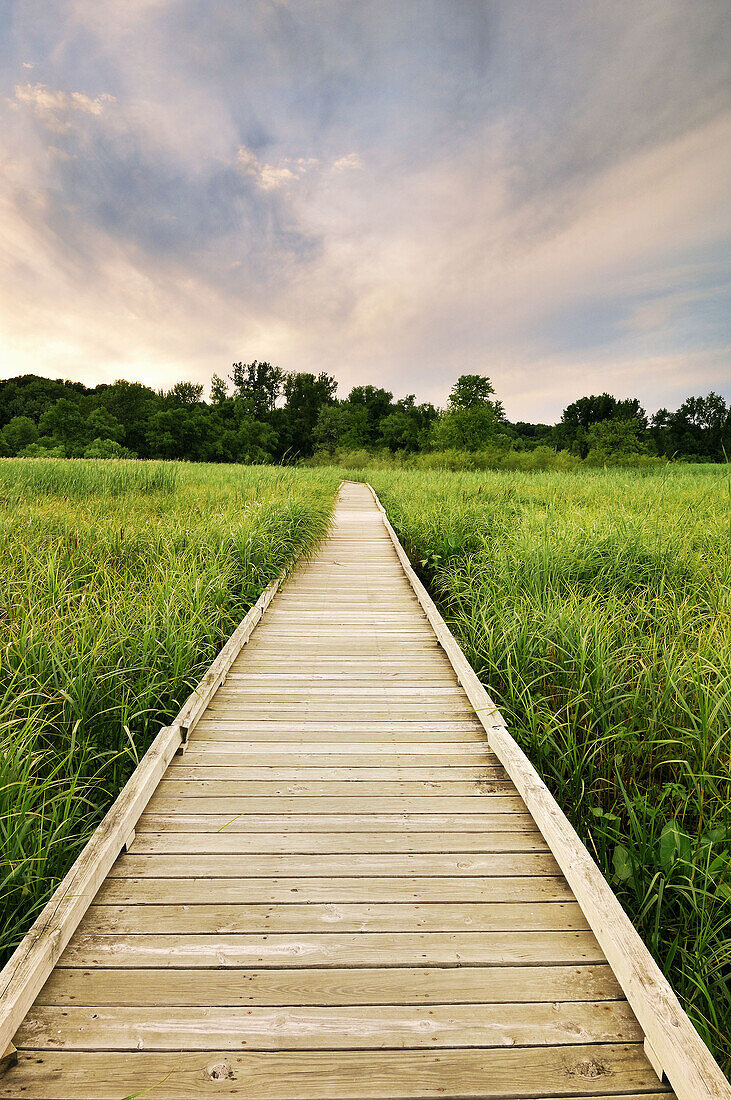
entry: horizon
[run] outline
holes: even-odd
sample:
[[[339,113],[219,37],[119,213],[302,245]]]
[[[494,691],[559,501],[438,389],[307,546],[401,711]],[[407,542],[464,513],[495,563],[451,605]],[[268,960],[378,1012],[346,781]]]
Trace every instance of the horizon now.
[[[702,5],[543,1],[530,5],[442,0],[374,0],[355,6],[325,5],[309,0],[254,0],[243,8],[231,0],[133,0],[116,10],[87,0],[51,0],[39,11],[13,0],[0,15],[0,235],[0,378],[33,374],[96,385],[122,378],[164,390],[180,379],[206,385],[236,361],[267,360],[287,371],[332,374],[343,398],[353,386],[370,384],[442,406],[460,374],[488,374],[510,421],[552,424],[567,404],[592,392],[639,399],[649,414],[712,390],[731,400],[728,309],[729,171],[726,152],[731,134],[728,7],[717,0]]]

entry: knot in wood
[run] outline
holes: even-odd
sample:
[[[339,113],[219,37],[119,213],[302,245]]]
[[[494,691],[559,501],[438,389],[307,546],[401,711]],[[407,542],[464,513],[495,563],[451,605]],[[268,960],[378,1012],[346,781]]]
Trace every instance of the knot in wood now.
[[[230,1065],[226,1062],[222,1061],[209,1066],[207,1072],[210,1079],[216,1081],[225,1080],[234,1078],[234,1074]]]

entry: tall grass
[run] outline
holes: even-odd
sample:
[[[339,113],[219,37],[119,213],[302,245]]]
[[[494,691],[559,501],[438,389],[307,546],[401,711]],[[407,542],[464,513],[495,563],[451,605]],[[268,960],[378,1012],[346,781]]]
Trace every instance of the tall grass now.
[[[699,1031],[728,1072],[731,1043],[731,781],[729,746],[731,719],[731,501],[728,471],[721,467],[671,467],[662,472],[602,471],[567,473],[430,473],[366,470],[408,552],[435,595],[473,665],[500,706],[513,731],[593,853],[656,959],[671,981]]]
[[[113,497],[124,495],[172,493],[178,487],[181,469],[177,464],[166,462],[112,461],[83,461],[70,462],[65,459],[50,459],[42,458],[17,461],[0,461],[0,502],[9,505],[23,500],[29,501],[45,495],[68,499],[78,499],[90,496],[101,497]]]
[[[0,691],[0,954],[6,954],[20,939],[85,842],[158,728],[173,716],[216,653],[266,585],[301,554],[311,550],[326,530],[338,479],[331,471],[302,471],[275,468],[15,459],[0,461],[0,621],[2,628]]]

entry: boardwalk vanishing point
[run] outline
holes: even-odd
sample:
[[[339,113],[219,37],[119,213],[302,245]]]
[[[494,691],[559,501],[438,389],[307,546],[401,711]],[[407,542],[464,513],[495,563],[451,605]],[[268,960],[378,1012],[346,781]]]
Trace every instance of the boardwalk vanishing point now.
[[[704,1100],[731,1096],[728,1085],[593,863],[520,750],[414,575],[372,490],[346,482],[339,493],[331,534],[313,559],[298,566],[280,590],[271,585],[172,725],[161,733],[100,828],[2,974],[0,982],[0,1052],[5,1051],[0,1098],[47,1100],[185,1100],[217,1096],[265,1100],[402,1100],[409,1098],[596,1098]]]

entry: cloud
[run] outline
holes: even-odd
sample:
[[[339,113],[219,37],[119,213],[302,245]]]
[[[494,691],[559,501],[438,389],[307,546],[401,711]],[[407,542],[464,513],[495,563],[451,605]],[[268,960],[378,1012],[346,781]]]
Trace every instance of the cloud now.
[[[238,166],[243,173],[253,179],[262,190],[266,191],[275,190],[301,179],[305,173],[317,167],[318,163],[317,158],[309,157],[302,157],[295,159],[287,158],[278,164],[262,163],[253,150],[241,145],[238,150],[236,156]]]
[[[339,172],[363,168],[363,162],[361,157],[356,153],[351,153],[334,160],[332,167],[334,171]]]
[[[80,112],[96,116],[101,115],[108,107],[116,102],[115,96],[106,93],[93,97],[77,91],[69,93],[59,90],[50,90],[42,83],[33,84],[27,83],[23,85],[16,85],[14,89],[15,105],[27,106],[33,114],[51,129],[57,131],[62,131],[69,128],[68,116],[74,112]]]
[[[442,402],[458,373],[489,372],[512,417],[551,417],[582,392],[606,388],[639,395],[650,409],[707,387],[729,394],[726,245],[728,233],[729,50],[723,3],[707,0],[701,20],[680,0],[639,7],[629,0],[486,5],[455,0],[366,0],[356,5],[185,0],[138,0],[111,8],[86,0],[50,0],[37,18],[18,4],[6,42],[15,94],[0,104],[0,327],[3,375],[32,370],[94,380],[122,374],[163,385],[183,376],[202,381],[237,358],[269,358],[289,369],[330,370],[348,387],[367,381]],[[23,59],[31,56],[40,82],[28,84]]]
[[[237,151],[236,158],[238,166],[243,173],[256,181],[258,187],[265,191],[275,190],[300,181],[308,174],[320,170],[322,166],[318,157],[283,157],[277,164],[262,162],[253,150],[242,145]],[[340,173],[363,168],[362,159],[356,152],[335,158],[331,165],[332,172]]]

